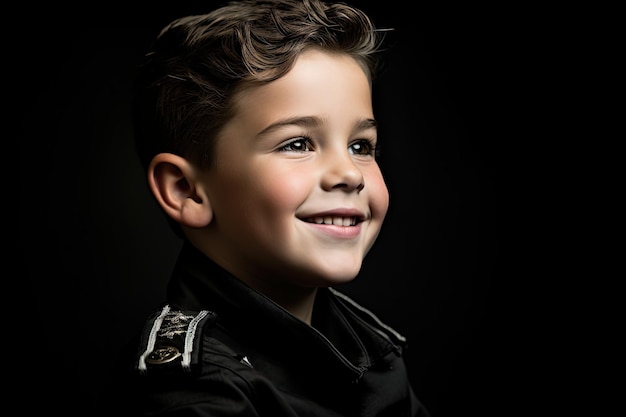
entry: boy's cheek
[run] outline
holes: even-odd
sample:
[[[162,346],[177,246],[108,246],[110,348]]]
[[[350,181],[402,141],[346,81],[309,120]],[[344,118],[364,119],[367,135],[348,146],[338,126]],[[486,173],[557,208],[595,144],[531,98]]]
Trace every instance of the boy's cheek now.
[[[383,217],[385,216],[389,206],[389,191],[382,177],[380,180],[371,180],[365,183],[366,184],[365,188],[368,193],[373,217]]]

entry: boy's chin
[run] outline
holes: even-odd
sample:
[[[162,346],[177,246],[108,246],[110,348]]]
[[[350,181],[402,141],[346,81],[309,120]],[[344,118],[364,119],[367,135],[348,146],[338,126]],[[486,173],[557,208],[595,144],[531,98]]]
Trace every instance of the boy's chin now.
[[[311,286],[320,287],[332,287],[348,283],[354,280],[359,273],[359,269],[352,269],[348,270],[339,270],[330,271],[324,274],[316,276]]]

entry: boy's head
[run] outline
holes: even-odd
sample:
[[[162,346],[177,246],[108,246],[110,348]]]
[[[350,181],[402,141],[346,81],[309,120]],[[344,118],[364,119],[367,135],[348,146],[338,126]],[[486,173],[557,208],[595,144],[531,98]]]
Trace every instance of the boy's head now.
[[[371,99],[371,83],[382,38],[364,13],[341,3],[325,3],[316,0],[242,1],[231,3],[206,15],[185,17],[172,22],[160,34],[142,66],[137,80],[136,135],[138,153],[148,172],[149,183],[155,197],[174,225],[182,227],[182,236],[238,277],[259,288],[297,275],[305,286],[329,285],[354,278],[378,233],[388,206],[388,193],[375,157],[377,138]]]

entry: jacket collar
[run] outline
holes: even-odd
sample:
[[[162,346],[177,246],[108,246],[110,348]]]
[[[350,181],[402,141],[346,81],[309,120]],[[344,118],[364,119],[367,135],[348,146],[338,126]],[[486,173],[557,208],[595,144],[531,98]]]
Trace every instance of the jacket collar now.
[[[196,249],[186,241],[183,246],[168,286],[168,302],[189,310],[209,310],[218,314],[220,324],[245,345],[251,346],[267,355],[281,355],[281,358],[300,363],[304,360],[318,370],[341,369],[346,378],[356,379],[390,352],[400,355],[404,344],[404,339],[394,331],[378,321],[371,313],[337,291],[326,288],[319,288],[314,306],[312,326],[308,325],[265,296],[232,275]]]

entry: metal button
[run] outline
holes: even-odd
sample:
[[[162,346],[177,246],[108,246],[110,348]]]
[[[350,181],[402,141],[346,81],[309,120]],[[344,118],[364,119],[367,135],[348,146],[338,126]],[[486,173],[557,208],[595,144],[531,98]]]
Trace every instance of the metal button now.
[[[180,351],[176,347],[170,346],[162,346],[152,351],[146,358],[146,362],[152,364],[163,364],[171,362],[181,356]]]

